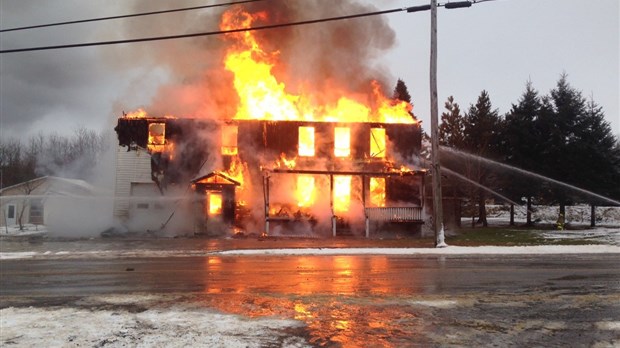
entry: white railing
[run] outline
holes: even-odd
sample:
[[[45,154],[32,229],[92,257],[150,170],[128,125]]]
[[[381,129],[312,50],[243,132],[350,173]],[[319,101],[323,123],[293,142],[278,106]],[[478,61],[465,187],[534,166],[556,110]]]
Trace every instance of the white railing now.
[[[374,221],[397,222],[422,222],[422,207],[378,207],[376,208],[365,208],[366,215],[368,219]]]

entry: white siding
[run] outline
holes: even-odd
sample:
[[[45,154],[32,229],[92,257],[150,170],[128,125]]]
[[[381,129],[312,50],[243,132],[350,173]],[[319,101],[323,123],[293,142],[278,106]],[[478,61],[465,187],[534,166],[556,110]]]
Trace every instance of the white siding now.
[[[141,149],[129,151],[124,147],[118,146],[116,156],[116,172],[114,216],[127,218],[129,215],[129,198],[131,194],[131,183],[152,183],[151,176],[151,168],[150,155],[145,151]]]

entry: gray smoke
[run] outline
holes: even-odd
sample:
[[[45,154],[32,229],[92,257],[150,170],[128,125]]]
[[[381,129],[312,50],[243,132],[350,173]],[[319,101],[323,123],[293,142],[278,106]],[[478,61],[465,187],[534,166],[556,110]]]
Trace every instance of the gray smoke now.
[[[342,94],[337,91],[370,94],[370,80],[387,81],[386,73],[374,61],[395,43],[395,34],[383,15],[365,18],[282,28],[255,32],[266,53],[277,56],[278,62],[272,73],[287,86],[287,92],[314,96],[313,101],[319,104],[334,103]],[[178,116],[219,119],[231,117],[236,112],[237,99],[232,83],[232,74],[225,70],[223,60],[227,48],[233,43],[225,36],[220,35],[187,39],[162,41],[155,45],[133,45],[129,47],[117,47],[108,51],[110,64],[132,67],[138,65],[164,71],[167,81],[158,88],[150,104],[145,106],[151,115],[160,116],[171,114]],[[373,5],[363,5],[350,0],[331,2],[316,0],[293,1],[271,0],[242,5],[244,10],[252,13],[267,12],[266,16],[255,22],[253,26],[291,22],[376,11]],[[207,32],[219,30],[222,12],[239,8],[233,7],[219,10],[191,11],[124,22],[124,37],[145,37],[159,34]],[[142,0],[135,3],[133,12],[152,10],[152,1]],[[126,101],[119,101],[123,105],[131,105],[131,93]],[[330,90],[334,93],[317,93]]]

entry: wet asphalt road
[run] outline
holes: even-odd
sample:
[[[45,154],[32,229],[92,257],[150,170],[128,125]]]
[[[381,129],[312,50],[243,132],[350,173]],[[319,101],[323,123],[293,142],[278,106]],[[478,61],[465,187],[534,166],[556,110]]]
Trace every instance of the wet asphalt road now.
[[[32,305],[37,306],[77,305],[88,296],[112,294],[154,294],[227,312],[250,316],[273,315],[293,318],[307,322],[309,342],[317,346],[405,346],[413,345],[444,346],[620,346],[620,254],[596,255],[462,256],[387,256],[381,255],[333,256],[222,256],[153,258],[37,260],[1,260],[0,307]]]
[[[137,292],[162,293],[174,292],[235,293],[249,293],[351,295],[369,294],[414,295],[418,294],[450,296],[478,292],[534,292],[551,290],[571,293],[616,294],[620,292],[620,255],[591,255],[475,256],[385,256],[379,255],[337,256],[229,256],[150,258],[42,260],[5,260],[1,262],[2,278],[0,293],[4,301],[6,296],[80,296],[96,294]]]

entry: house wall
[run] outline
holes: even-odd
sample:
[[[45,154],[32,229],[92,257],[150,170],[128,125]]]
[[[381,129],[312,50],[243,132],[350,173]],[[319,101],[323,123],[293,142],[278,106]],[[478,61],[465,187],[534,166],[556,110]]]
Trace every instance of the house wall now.
[[[372,172],[385,170],[386,161],[393,161],[399,164],[411,164],[421,148],[421,130],[419,124],[341,123],[318,122],[236,120],[225,123],[238,126],[237,143],[238,156],[249,171],[251,185],[244,186],[251,192],[242,198],[249,208],[263,209],[262,166],[272,166],[283,153],[289,160],[297,157],[297,169],[316,169],[336,171],[361,171]],[[165,139],[167,143],[173,144],[170,156],[165,159],[154,161],[156,165],[151,167],[151,157],[145,150],[127,151],[127,147],[119,147],[117,154],[116,200],[114,215],[126,219],[132,218],[138,212],[131,209],[132,184],[141,183],[153,183],[152,167],[165,175],[159,186],[165,191],[172,186],[185,187],[191,176],[196,177],[206,162],[213,166],[211,170],[228,170],[236,157],[221,155],[220,148],[222,144],[221,124],[211,121],[180,119],[119,119],[117,130],[120,145],[136,144],[147,147],[148,122],[166,123]],[[386,187],[388,199],[398,205],[402,203],[421,204],[419,177],[406,178],[388,178]],[[334,157],[334,127],[349,127],[351,131],[351,155],[346,158]],[[315,157],[298,157],[298,139],[300,126],[315,128]],[[384,128],[386,135],[386,158],[371,158],[371,128]],[[361,187],[361,182],[357,177],[354,181]]]
[[[116,172],[115,187],[114,216],[123,219],[129,218],[130,200],[132,183],[148,183],[154,185],[151,176],[151,156],[144,150],[140,149],[127,151],[127,147],[118,146],[116,154]]]
[[[0,219],[0,226],[5,226],[8,219],[6,215],[8,205],[12,204],[16,206],[15,215],[15,224],[19,223],[19,217],[22,213],[22,223],[26,224],[30,223],[30,207],[31,201],[35,199],[41,200],[45,206],[44,196],[49,189],[50,184],[48,178],[42,178],[33,180],[4,189],[0,197],[0,208],[1,212]],[[44,208],[44,214],[46,213]]]

